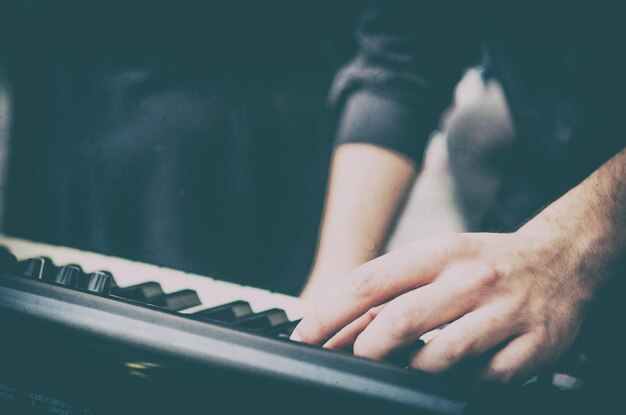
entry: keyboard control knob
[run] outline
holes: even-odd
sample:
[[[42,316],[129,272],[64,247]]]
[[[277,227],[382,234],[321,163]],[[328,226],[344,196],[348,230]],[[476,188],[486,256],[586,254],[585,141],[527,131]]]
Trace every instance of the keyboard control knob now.
[[[67,265],[59,268],[54,280],[54,283],[63,286],[70,288],[77,288],[79,281],[79,279],[82,273],[81,269],[76,265]]]
[[[30,279],[34,279],[39,280],[43,279],[45,265],[46,265],[44,258],[34,257],[36,258],[29,258],[24,261],[20,263],[21,267],[21,274],[26,277]]]
[[[45,281],[53,281],[57,273],[58,269],[58,268],[53,262],[50,258],[41,256],[43,257],[37,257],[44,261],[44,266],[43,270],[42,279]]]
[[[96,294],[101,295],[107,296],[110,294],[113,281],[112,275],[106,272],[99,271],[91,273],[88,277],[88,283],[87,281],[86,291]]]

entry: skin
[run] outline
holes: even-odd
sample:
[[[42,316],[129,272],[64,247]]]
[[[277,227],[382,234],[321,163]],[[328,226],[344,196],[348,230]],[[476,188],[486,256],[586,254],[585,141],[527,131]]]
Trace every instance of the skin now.
[[[345,144],[338,147],[334,153],[331,165],[330,180],[324,215],[314,267],[301,297],[312,302],[318,299],[329,289],[335,285],[336,280],[358,266],[379,256],[385,244],[388,230],[391,226],[414,178],[415,170],[413,163],[403,156],[391,152],[375,146],[364,144]]]
[[[622,150],[585,180],[546,208],[518,231],[506,234],[489,233],[455,234],[420,240],[404,248],[367,262],[345,276],[314,305],[293,333],[292,339],[333,348],[352,348],[357,356],[382,360],[410,346],[424,333],[448,323],[426,346],[411,354],[407,363],[413,368],[436,373],[446,372],[473,357],[483,357],[477,372],[481,380],[501,382],[524,381],[563,354],[574,341],[590,305],[604,284],[610,279],[626,251],[626,150]]]

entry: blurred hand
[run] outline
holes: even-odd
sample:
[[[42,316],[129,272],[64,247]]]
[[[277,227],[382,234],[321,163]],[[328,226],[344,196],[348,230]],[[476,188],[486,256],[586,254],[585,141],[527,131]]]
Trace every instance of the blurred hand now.
[[[352,348],[355,355],[368,358],[383,359],[414,344],[425,333],[449,322],[431,341],[410,356],[407,364],[414,368],[431,372],[445,372],[468,358],[482,356],[487,358],[479,373],[481,380],[506,382],[526,379],[533,375],[543,366],[555,360],[572,344],[579,330],[586,305],[592,296],[592,279],[587,279],[571,245],[549,241],[540,236],[519,231],[511,234],[456,234],[424,239],[362,265],[335,284],[334,289],[313,305],[312,310],[295,329],[292,339],[333,348]]]

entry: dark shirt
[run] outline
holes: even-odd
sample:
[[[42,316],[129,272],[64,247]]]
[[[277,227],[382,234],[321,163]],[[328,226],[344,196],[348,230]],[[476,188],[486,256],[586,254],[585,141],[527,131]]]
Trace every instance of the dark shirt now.
[[[184,1],[15,1],[1,13],[5,62],[12,92],[11,149],[3,232],[26,238],[120,256],[295,294],[305,281],[314,253],[334,129],[326,103],[329,86],[338,67],[350,56],[356,11],[351,1],[340,7],[327,2],[255,1],[198,2]]]
[[[351,62],[342,69],[333,86],[333,100],[343,113],[339,126],[338,142],[365,142],[383,146],[419,162],[429,135],[437,126],[440,114],[450,101],[454,87],[464,68],[479,61],[482,47],[486,47],[491,59],[490,71],[502,83],[520,139],[516,151],[521,161],[519,173],[538,196],[521,209],[516,221],[520,223],[543,205],[572,187],[626,145],[621,112],[626,91],[626,58],[621,44],[626,37],[619,11],[604,6],[591,8],[567,2],[551,2],[547,5],[489,5],[485,2],[419,2],[398,0],[394,1],[370,1],[360,21],[358,33],[359,49]],[[501,209],[510,209],[515,202],[510,195],[502,194],[498,203]]]

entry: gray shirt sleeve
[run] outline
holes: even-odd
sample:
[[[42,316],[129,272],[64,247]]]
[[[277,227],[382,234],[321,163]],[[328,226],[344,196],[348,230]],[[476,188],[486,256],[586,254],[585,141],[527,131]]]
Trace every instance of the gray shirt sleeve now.
[[[360,19],[357,33],[358,49],[354,58],[337,73],[329,98],[340,114],[336,140],[340,143],[358,142],[375,144],[400,153],[416,161],[421,159],[426,140],[437,125],[440,115],[450,101],[454,85],[465,67],[478,61],[480,56],[480,26],[475,13],[456,3],[448,5],[446,1],[424,2],[401,0],[370,1],[365,7]],[[460,38],[459,33],[467,34]]]

